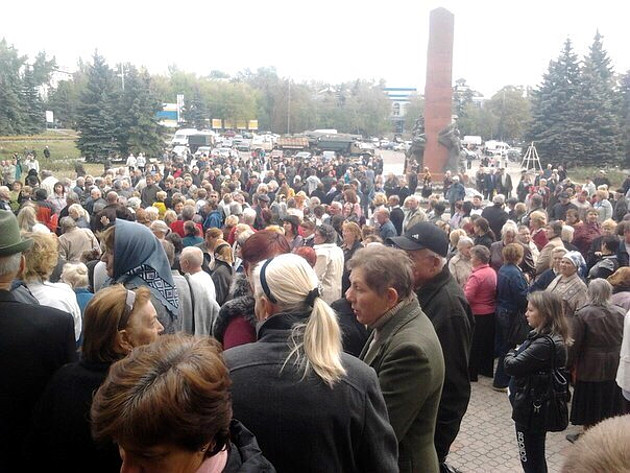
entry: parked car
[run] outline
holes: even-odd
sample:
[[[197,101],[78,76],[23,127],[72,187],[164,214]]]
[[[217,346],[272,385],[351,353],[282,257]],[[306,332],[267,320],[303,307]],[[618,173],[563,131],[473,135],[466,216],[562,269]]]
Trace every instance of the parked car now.
[[[296,152],[295,158],[299,160],[308,160],[311,158],[312,154],[313,153],[305,151],[301,151],[297,153]]]
[[[200,157],[204,155],[206,156],[210,156],[213,148],[209,146],[200,146],[194,154],[195,157]]]

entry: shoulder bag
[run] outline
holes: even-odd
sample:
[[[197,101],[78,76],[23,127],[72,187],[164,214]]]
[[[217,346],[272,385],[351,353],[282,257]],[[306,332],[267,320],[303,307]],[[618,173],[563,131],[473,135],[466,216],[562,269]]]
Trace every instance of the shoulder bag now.
[[[547,388],[543,393],[539,400],[534,401],[534,413],[544,415],[544,430],[550,432],[559,432],[565,430],[568,425],[568,409],[569,391],[567,377],[556,367],[556,346],[552,337],[548,335],[544,336],[552,343],[551,369],[548,376],[548,383]]]

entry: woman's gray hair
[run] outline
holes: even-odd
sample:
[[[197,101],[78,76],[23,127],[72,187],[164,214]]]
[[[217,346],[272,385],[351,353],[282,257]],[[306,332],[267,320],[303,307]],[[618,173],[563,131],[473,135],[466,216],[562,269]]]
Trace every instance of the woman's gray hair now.
[[[588,286],[587,293],[591,304],[605,306],[610,304],[610,300],[612,295],[612,285],[608,281],[604,279],[599,278],[591,281]]]
[[[506,233],[511,231],[515,234],[518,234],[518,228],[517,224],[513,221],[509,220],[502,226],[501,231],[501,235],[505,236]]]
[[[490,250],[486,246],[482,245],[476,245],[471,248],[471,255],[475,256],[480,262],[484,264],[488,264],[490,259]]]
[[[325,224],[321,225],[317,227],[317,232],[321,234],[325,241],[325,243],[334,243],[336,240],[336,231],[331,225]]]
[[[457,248],[464,245],[472,247],[474,244],[473,240],[471,238],[466,236],[461,236],[458,241]]]

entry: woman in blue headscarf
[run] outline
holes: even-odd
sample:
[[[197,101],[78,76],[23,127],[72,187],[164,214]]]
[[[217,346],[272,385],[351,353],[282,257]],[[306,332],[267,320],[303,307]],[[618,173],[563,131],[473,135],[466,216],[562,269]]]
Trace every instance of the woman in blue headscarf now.
[[[151,292],[151,299],[158,315],[158,319],[164,327],[164,333],[174,333],[174,322],[178,316],[179,300],[167,256],[162,246],[147,226],[121,219],[117,219],[115,224],[104,232],[102,238],[105,248],[102,259],[106,264],[107,273],[114,283],[122,283],[128,290],[144,286],[148,287]]]

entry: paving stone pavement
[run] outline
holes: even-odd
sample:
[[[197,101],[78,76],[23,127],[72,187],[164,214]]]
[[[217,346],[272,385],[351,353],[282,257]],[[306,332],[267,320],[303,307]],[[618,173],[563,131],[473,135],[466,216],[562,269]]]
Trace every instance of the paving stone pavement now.
[[[463,473],[501,473],[522,472],[517,450],[514,424],[511,418],[511,409],[507,394],[494,391],[491,387],[493,379],[479,376],[479,381],[472,384],[472,395],[457,438],[451,447],[447,463],[459,469]],[[549,473],[559,473],[565,457],[572,444],[565,439],[566,434],[581,431],[581,427],[570,425],[564,432],[548,433],[546,443],[546,454]]]

